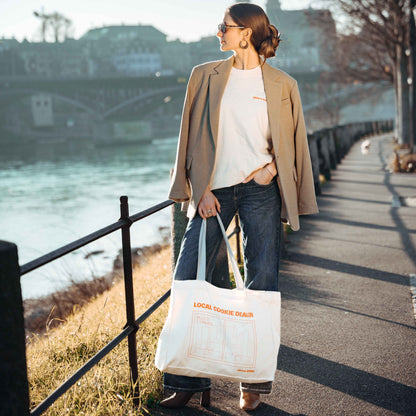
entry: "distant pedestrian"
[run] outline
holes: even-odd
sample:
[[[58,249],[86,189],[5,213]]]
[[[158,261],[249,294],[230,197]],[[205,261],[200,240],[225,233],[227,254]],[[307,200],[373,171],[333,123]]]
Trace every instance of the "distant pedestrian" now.
[[[187,213],[190,220],[184,237],[173,279],[184,280],[194,279],[196,275],[199,233],[203,219],[207,219],[207,280],[211,279],[222,236],[217,220],[212,217],[219,213],[226,228],[236,213],[240,216],[243,234],[245,279],[245,285],[248,289],[277,291],[280,255],[281,220],[290,224],[293,230],[299,230],[299,215],[318,213],[305,125],[297,83],[290,76],[266,63],[266,59],[274,56],[280,41],[279,31],[270,22],[262,7],[249,3],[237,3],[227,9],[223,21],[217,28],[222,51],[234,51],[233,56],[229,59],[206,63],[195,67],[189,79],[182,119],[176,162],[169,196],[173,201],[189,203]],[[211,379],[164,374],[164,387],[175,392],[172,396],[162,401],[161,406],[173,408],[185,406],[194,393],[202,391],[202,404],[209,405]],[[260,403],[260,394],[271,393],[272,382],[252,384],[242,383],[240,408],[253,411]]]

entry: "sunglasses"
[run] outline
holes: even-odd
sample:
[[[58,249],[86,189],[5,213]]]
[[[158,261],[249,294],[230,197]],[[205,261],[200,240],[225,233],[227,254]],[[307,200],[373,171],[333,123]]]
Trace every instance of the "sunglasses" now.
[[[233,25],[228,25],[223,22],[218,25],[218,30],[225,34],[228,28],[239,28],[243,29],[245,27]]]

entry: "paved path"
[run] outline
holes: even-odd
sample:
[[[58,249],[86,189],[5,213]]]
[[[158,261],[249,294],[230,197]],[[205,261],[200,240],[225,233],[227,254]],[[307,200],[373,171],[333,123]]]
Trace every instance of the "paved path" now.
[[[282,343],[273,391],[253,414],[260,416],[313,416],[416,415],[416,327],[410,292],[409,275],[416,274],[416,207],[393,207],[391,202],[399,197],[416,197],[416,174],[390,174],[385,168],[392,151],[391,135],[373,137],[369,155],[362,155],[358,142],[334,172],[331,181],[323,186],[323,194],[319,197],[320,215],[303,217],[300,231],[289,235],[286,255],[282,265],[280,287],[282,294]],[[193,398],[187,408],[182,410],[150,410],[153,415],[242,415],[247,413],[238,409],[239,392],[237,384],[223,381],[214,381],[212,407],[204,410]]]

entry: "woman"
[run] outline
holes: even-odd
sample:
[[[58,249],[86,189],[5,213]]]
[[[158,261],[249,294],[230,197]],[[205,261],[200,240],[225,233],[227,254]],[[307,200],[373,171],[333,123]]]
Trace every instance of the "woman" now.
[[[246,287],[255,290],[278,290],[281,220],[288,222],[293,230],[299,230],[299,215],[317,213],[317,208],[306,131],[297,84],[290,76],[266,63],[267,58],[274,56],[280,41],[278,31],[270,22],[262,8],[250,3],[237,3],[227,9],[217,34],[223,51],[234,51],[233,57],[225,60],[205,63],[194,68],[189,80],[183,112],[176,162],[169,197],[174,201],[187,203],[189,220],[173,278],[180,280],[194,279],[196,274],[199,230],[203,219],[207,219],[207,279],[211,279],[216,256],[223,238],[215,217],[219,212],[226,228],[238,210],[243,233],[245,280]],[[201,404],[209,405],[210,379],[165,374],[164,387],[175,392],[172,396],[162,401],[161,406],[174,408],[185,406],[194,393],[202,392]],[[241,383],[240,408],[253,411],[260,403],[260,394],[270,394],[272,382],[253,384]]]

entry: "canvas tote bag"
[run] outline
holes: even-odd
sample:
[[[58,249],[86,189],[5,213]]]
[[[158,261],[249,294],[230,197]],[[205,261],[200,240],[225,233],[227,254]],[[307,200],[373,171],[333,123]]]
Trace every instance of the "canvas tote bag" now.
[[[280,292],[252,290],[246,289],[230,246],[220,216],[216,215],[226,244],[236,283],[236,289],[225,289],[216,287],[205,280],[206,268],[206,219],[202,222],[199,240],[198,268],[196,280],[173,280],[168,316],[159,338],[155,360],[156,366],[159,370],[173,374],[200,377],[223,378],[236,381],[259,383],[273,380],[277,364],[277,358],[280,342]]]

